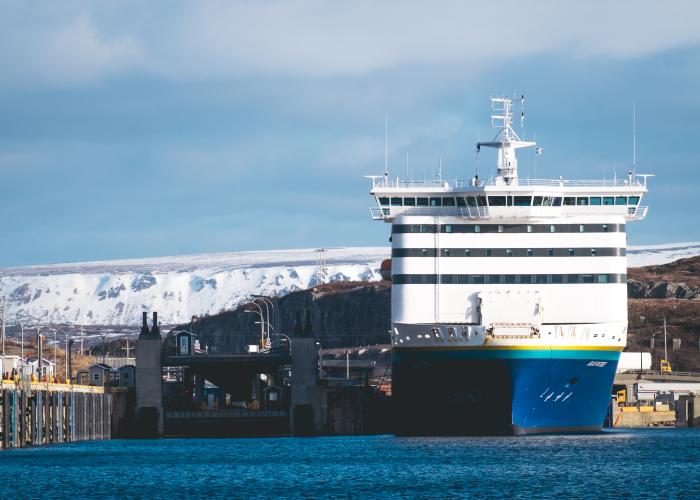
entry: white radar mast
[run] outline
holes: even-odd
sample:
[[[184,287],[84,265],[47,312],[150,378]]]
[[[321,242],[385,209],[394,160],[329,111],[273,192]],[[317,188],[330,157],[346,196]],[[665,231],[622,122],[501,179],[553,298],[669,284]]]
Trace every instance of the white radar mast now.
[[[535,146],[536,142],[522,141],[512,127],[512,100],[508,97],[492,97],[491,104],[493,113],[491,116],[492,126],[501,129],[491,142],[477,142],[477,154],[482,146],[498,149],[497,169],[496,184],[517,185],[518,181],[517,164],[515,149],[526,147]],[[524,95],[521,95],[521,128],[524,121]]]

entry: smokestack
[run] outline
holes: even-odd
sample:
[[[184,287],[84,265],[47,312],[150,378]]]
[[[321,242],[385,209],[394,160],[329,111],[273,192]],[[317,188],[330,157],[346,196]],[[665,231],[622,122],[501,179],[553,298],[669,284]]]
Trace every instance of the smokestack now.
[[[143,312],[142,315],[142,327],[140,331],[139,338],[142,339],[147,339],[149,336],[149,329],[147,323],[147,312]]]
[[[151,337],[156,338],[160,339],[161,338],[160,334],[160,330],[158,325],[157,312],[153,312],[153,319],[151,331]]]

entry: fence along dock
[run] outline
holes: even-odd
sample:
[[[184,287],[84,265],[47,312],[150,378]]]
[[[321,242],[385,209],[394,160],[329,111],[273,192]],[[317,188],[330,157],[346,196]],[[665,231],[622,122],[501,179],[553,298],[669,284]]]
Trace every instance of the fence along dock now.
[[[111,434],[111,395],[101,387],[64,384],[38,383],[2,380],[0,384],[0,448],[6,449],[76,441],[109,439]]]

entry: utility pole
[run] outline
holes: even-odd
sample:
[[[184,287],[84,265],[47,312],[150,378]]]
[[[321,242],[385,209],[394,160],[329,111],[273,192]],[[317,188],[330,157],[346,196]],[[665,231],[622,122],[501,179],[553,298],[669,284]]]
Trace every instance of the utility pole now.
[[[668,360],[667,347],[667,332],[666,323],[666,319],[665,315],[663,319],[664,331],[664,358],[667,362]]]
[[[2,321],[2,328],[1,332],[2,342],[2,352],[3,358],[5,355],[5,349],[6,327],[6,298],[7,297],[3,296]]]

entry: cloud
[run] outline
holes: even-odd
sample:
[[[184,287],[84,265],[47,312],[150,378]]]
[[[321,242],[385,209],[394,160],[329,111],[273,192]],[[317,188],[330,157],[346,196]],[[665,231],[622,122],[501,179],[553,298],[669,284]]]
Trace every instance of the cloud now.
[[[689,0],[670,3],[651,1],[528,2],[504,0],[497,4],[456,1],[425,2],[360,0],[352,2],[330,2],[318,0],[274,0],[265,2],[212,0],[199,2],[71,2],[52,9],[41,3],[10,2],[0,24],[4,48],[0,48],[0,62],[4,68],[0,80],[31,80],[68,83],[92,82],[113,76],[145,75],[176,79],[236,78],[265,75],[301,78],[354,77],[411,66],[461,65],[466,72],[478,73],[482,68],[537,54],[560,53],[579,58],[634,58],[700,42],[700,33],[694,24],[700,13],[700,4]]]

